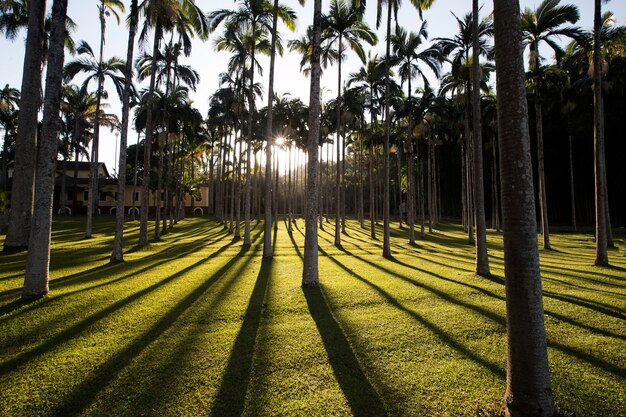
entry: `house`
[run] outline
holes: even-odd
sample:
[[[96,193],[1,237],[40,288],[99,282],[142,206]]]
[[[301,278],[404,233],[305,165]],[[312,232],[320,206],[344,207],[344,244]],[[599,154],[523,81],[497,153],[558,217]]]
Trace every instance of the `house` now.
[[[89,197],[89,179],[91,166],[91,162],[57,161],[53,205],[54,213],[61,213],[63,206],[68,213],[86,213]],[[97,204],[99,214],[114,214],[116,210],[117,186],[117,178],[111,176],[105,164],[101,161],[98,165],[98,172],[99,194]],[[199,195],[193,202],[191,195],[185,195],[184,203],[187,214],[206,214],[209,197],[209,186],[200,186]],[[138,214],[141,204],[141,183],[134,187],[132,183],[125,187],[125,212],[130,214],[133,210]],[[156,193],[151,191],[149,201],[149,208],[153,213],[156,203]],[[14,170],[12,161],[8,166],[9,189],[11,186]],[[160,206],[164,206],[163,200]],[[65,198],[61,197],[65,194]]]

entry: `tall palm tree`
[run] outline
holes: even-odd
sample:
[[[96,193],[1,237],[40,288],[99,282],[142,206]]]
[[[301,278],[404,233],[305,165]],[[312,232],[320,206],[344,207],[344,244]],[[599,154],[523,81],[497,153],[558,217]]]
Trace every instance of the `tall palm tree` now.
[[[549,234],[547,198],[544,163],[543,142],[543,118],[542,103],[540,95],[540,86],[543,77],[541,65],[540,46],[544,42],[554,51],[557,62],[562,58],[564,50],[556,43],[556,39],[564,36],[574,39],[581,39],[583,34],[579,28],[565,25],[576,23],[579,19],[579,12],[576,5],[560,5],[561,0],[543,0],[541,4],[534,10],[526,8],[521,16],[522,28],[524,32],[524,41],[530,51],[529,60],[529,67],[532,74],[535,87],[535,106],[536,122],[537,154],[540,212],[541,210],[541,227],[543,238],[543,245],[545,249],[551,249]]]
[[[474,180],[473,193],[473,200],[475,211],[474,217],[476,234],[475,246],[476,254],[476,274],[487,277],[490,273],[487,249],[484,193],[482,132],[481,123],[480,88],[481,76],[480,65],[480,49],[481,51],[479,28],[479,11],[478,0],[473,0],[472,19],[472,96],[473,134],[473,176]]]
[[[96,96],[97,101],[95,111],[99,115],[103,96],[105,95],[104,84],[105,79],[109,79],[113,84],[120,98],[123,96],[124,77],[122,76],[126,64],[121,59],[114,57],[106,61],[101,59],[97,59],[92,48],[87,42],[84,41],[79,44],[77,51],[82,57],[68,63],[63,70],[63,75],[66,81],[72,80],[77,74],[84,73],[86,77],[83,83],[82,88],[86,90],[91,82],[95,81],[97,85]],[[100,121],[96,117],[94,127],[94,135],[92,143],[91,158],[90,181],[88,199],[86,232],[85,237],[90,238],[92,234],[92,229],[93,213],[96,208],[96,203],[98,200],[98,173],[99,135]]]
[[[607,210],[605,166],[604,134],[603,130],[602,73],[603,60],[601,39],[602,25],[602,21],[601,4],[600,0],[594,0],[594,7],[593,58],[593,81],[594,103],[594,165],[595,187],[596,231],[596,254],[595,265],[606,266],[609,262],[607,248],[608,244],[607,233]]]
[[[319,171],[318,158],[320,131],[320,89],[321,67],[320,57],[321,53],[321,35],[322,25],[321,0],[314,0],[313,28],[311,62],[311,83],[309,109],[309,131],[307,148],[308,152],[308,172],[306,189],[307,195],[305,221],[305,241],[303,261],[303,268],[302,287],[315,287],[319,286],[317,221],[319,198],[319,186],[318,175]]]
[[[341,102],[342,96],[342,62],[345,56],[346,44],[356,53],[363,63],[365,63],[365,52],[363,48],[363,41],[374,46],[377,42],[377,36],[363,20],[363,15],[360,9],[347,4],[345,0],[331,0],[329,13],[323,17],[324,23],[325,41],[330,46],[336,41],[338,72],[337,89],[336,124],[336,148],[337,156],[335,188],[336,198],[335,229],[334,242],[335,246],[341,247],[341,237],[340,220],[342,207],[340,203],[345,186],[342,172],[341,151],[346,146],[342,142]]]
[[[380,112],[381,100],[384,96],[387,77],[384,75],[392,70],[381,60],[376,56],[369,58],[367,63],[356,72],[351,74],[348,79],[348,87],[355,83],[359,83],[366,95],[366,101],[365,105],[370,116],[370,132],[373,132],[378,123],[377,119]],[[370,151],[369,155],[370,199],[370,234],[372,239],[376,239],[376,235],[374,205],[374,195],[373,188],[374,180],[373,167],[374,163],[373,142],[373,135],[370,135]]]
[[[53,196],[59,129],[59,116],[62,88],[62,75],[64,55],[65,20],[68,0],[54,0],[52,8],[52,22],[44,103],[44,112],[42,128],[42,138],[40,142],[38,152],[34,201],[34,209],[29,239],[29,245],[22,298],[27,299],[33,299],[45,296],[48,292],[48,287]]]
[[[497,77],[497,90],[501,170],[505,281],[507,319],[507,386],[505,396],[505,413],[511,417],[526,416],[552,416],[554,411],[547,354],[539,259],[536,235],[536,222],[528,123],[528,111],[524,84],[525,78],[523,62],[519,4],[518,0],[494,0],[494,18]]]
[[[247,26],[251,31],[253,39],[263,34],[272,33],[272,53],[270,67],[274,60],[278,36],[275,26],[278,18],[291,30],[295,30],[296,14],[291,8],[276,3],[273,8],[267,0],[239,0],[240,6],[237,10],[222,9],[209,13],[210,27],[211,31],[215,30],[221,23],[225,21],[234,26]],[[245,220],[244,241],[245,247],[250,245],[251,178],[252,142],[252,131],[254,108],[254,97],[252,93],[254,82],[256,44],[253,41],[250,53],[251,59],[248,99],[249,110],[247,128],[247,154],[244,213]],[[271,138],[268,136],[267,152],[269,156],[266,159],[266,196],[265,200],[266,218],[264,244],[264,257],[272,257],[271,242],[271,207],[268,184],[271,179]],[[270,126],[273,97],[273,85],[270,85],[268,107],[269,111],[268,120]],[[271,78],[274,72],[270,68]],[[268,130],[268,135],[271,134],[271,130]],[[273,84],[273,79],[269,82]]]
[[[124,71],[124,87],[122,99],[122,122],[121,126],[117,192],[115,234],[111,258],[111,263],[123,262],[123,240],[125,197],[126,173],[127,167],[126,160],[127,152],[128,130],[130,116],[131,98],[133,79],[133,63],[135,39],[138,25],[138,0],[131,0],[129,19],[129,33],[127,49],[126,65]],[[134,202],[134,192],[133,197]]]
[[[428,67],[437,78],[439,78],[441,69],[441,54],[437,48],[430,47],[420,51],[419,49],[423,42],[428,39],[427,22],[424,21],[417,32],[408,33],[400,27],[393,36],[391,40],[393,53],[392,60],[394,66],[398,66],[398,73],[403,83],[407,82],[408,86],[407,90],[408,104],[412,104],[412,80],[417,77],[421,78],[424,85],[428,87],[428,80],[419,63]],[[414,207],[415,197],[414,170],[413,121],[412,112],[408,111],[407,136],[408,151],[407,164],[408,189],[407,198],[408,202],[407,213],[407,219],[409,227],[409,243],[413,244],[415,240],[414,233]]]
[[[140,223],[139,246],[146,246],[148,242],[147,232],[148,222],[150,170],[150,160],[152,153],[151,147],[154,135],[154,123],[153,104],[156,81],[157,58],[160,46],[165,33],[175,29],[184,30],[184,37],[196,34],[199,38],[204,40],[208,35],[208,23],[206,17],[193,0],[143,0],[139,5],[139,11],[145,18],[139,39],[141,44],[145,44],[151,27],[154,33],[153,38],[153,50],[152,55],[153,59],[150,72],[150,79],[147,98],[146,133],[144,152],[144,167],[142,189],[142,196],[140,216]],[[188,33],[187,29],[192,29]]]
[[[476,245],[480,245],[475,241],[474,234],[475,205],[473,195],[474,185],[471,162],[472,158],[471,121],[471,113],[472,99],[471,95],[473,78],[471,75],[474,61],[473,42],[474,32],[478,35],[478,53],[476,54],[480,72],[484,75],[477,78],[481,83],[484,76],[488,76],[487,66],[482,66],[483,71],[481,71],[480,56],[489,54],[488,38],[493,35],[493,26],[489,20],[482,20],[478,25],[478,29],[474,30],[474,13],[468,13],[463,18],[455,17],[459,31],[451,38],[438,38],[437,46],[446,57],[451,61],[452,67],[449,77],[443,77],[446,81],[442,83],[441,93],[450,91],[453,95],[457,92],[462,91],[464,104],[464,141],[462,145],[462,155],[464,168],[463,173],[464,194],[463,199],[468,236],[468,243]],[[480,252],[484,254],[484,245],[481,237]]]
[[[9,217],[7,233],[4,244],[4,252],[12,252],[26,250],[28,246],[30,229],[30,223],[33,210],[33,194],[37,149],[37,122],[38,114],[41,104],[41,60],[45,35],[44,25],[45,9],[45,0],[31,0],[29,4],[28,24],[21,90],[21,110],[19,114],[15,153],[15,168],[11,199],[11,210]]]
[[[402,2],[401,0],[377,0],[377,29],[380,25],[383,11],[383,5],[387,4],[386,31],[386,48],[385,63],[386,67],[385,94],[385,126],[384,149],[384,175],[383,208],[383,257],[391,257],[390,232],[390,157],[389,140],[391,127],[390,104],[390,76],[389,72],[391,61],[391,29],[392,11],[397,23],[397,14]],[[411,4],[417,9],[421,19],[423,9],[427,9],[433,4],[434,0],[410,0]],[[365,5],[365,1],[361,0],[360,4]]]

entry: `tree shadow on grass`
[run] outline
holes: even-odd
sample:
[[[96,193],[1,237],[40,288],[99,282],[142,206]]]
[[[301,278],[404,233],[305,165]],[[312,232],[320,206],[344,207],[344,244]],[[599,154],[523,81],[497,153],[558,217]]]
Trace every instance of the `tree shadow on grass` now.
[[[259,271],[240,330],[232,348],[226,369],[210,415],[215,417],[232,416],[240,416],[244,410],[246,396],[251,374],[257,335],[259,328],[267,290],[272,271],[272,259],[264,258]]]
[[[223,266],[177,304],[145,333],[129,346],[115,355],[99,368],[92,377],[86,380],[54,410],[49,414],[63,416],[80,414],[93,400],[96,396],[111,380],[149,345],[159,337],[216,282],[242,257],[248,248],[242,248],[238,254],[233,257]]]
[[[382,416],[387,415],[383,402],[366,377],[348,341],[341,328],[333,316],[328,304],[320,287],[303,288],[309,311],[318,329],[334,374],[349,404],[353,415],[357,417],[364,416]]]
[[[127,305],[171,282],[182,277],[188,272],[196,268],[200,265],[217,256],[228,249],[232,243],[228,243],[207,257],[199,260],[199,261],[155,283],[132,294],[95,313],[47,340],[45,343],[36,347],[0,364],[0,376],[15,370],[20,366],[33,359],[38,357],[59,345],[69,340],[78,336],[84,331],[94,324]],[[234,256],[231,262],[237,261],[239,256]]]

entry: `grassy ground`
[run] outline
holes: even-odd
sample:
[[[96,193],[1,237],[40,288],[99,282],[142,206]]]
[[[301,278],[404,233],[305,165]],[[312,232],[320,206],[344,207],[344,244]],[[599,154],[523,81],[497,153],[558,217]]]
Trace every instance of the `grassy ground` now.
[[[246,252],[214,222],[198,218],[185,220],[161,241],[141,250],[130,250],[123,265],[109,265],[112,219],[98,218],[94,240],[82,240],[83,218],[54,222],[50,297],[25,306],[19,302],[25,259],[24,254],[0,256],[0,416],[50,415],[173,416],[355,415],[362,416],[494,416],[502,414],[501,402],[505,387],[505,355],[506,345],[501,235],[489,233],[490,258],[493,275],[489,280],[473,275],[473,248],[466,245],[461,229],[448,224],[413,247],[407,246],[403,230],[393,229],[392,246],[394,261],[381,258],[381,242],[372,240],[351,221],[341,249],[334,248],[330,225],[320,234],[320,289],[303,292],[300,287],[303,244],[303,223],[300,219],[291,237],[282,222],[275,238],[276,249],[273,261],[262,261],[261,223],[253,231],[253,246]],[[565,416],[626,416],[626,258],[623,245],[609,253],[613,267],[593,268],[594,244],[590,235],[560,234],[551,237],[555,250],[541,252],[549,352],[554,394],[559,413]],[[129,223],[127,248],[137,243],[138,223]]]

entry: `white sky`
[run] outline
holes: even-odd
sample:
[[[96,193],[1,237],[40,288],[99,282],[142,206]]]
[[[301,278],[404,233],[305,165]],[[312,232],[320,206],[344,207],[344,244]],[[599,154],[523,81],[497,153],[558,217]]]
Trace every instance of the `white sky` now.
[[[206,116],[209,96],[218,88],[218,74],[226,70],[228,52],[214,52],[211,40],[222,31],[220,27],[206,43],[195,41],[191,55],[185,62],[197,70],[201,77],[197,92],[190,94],[196,107]],[[424,12],[424,18],[428,21],[430,38],[453,36],[457,29],[452,12],[461,17],[471,9],[471,0],[438,0],[430,10]],[[278,94],[289,93],[294,97],[299,97],[308,105],[309,87],[310,81],[299,73],[300,57],[287,51],[284,56],[277,58],[275,90]],[[79,26],[73,36],[76,41],[85,40],[97,50],[100,34],[96,0],[70,0],[68,13]],[[23,62],[25,32],[12,43],[0,38],[0,85],[8,84],[19,89]],[[125,59],[128,33],[125,24],[117,26],[114,18],[110,18],[107,27],[106,57],[117,56]],[[292,33],[282,26],[283,42],[300,36],[312,22],[313,1],[309,0],[303,9],[296,0],[281,0],[295,9],[298,16],[297,32]],[[114,172],[116,142],[115,137],[108,129],[101,129],[100,160],[106,162],[110,172]],[[404,1],[399,15],[400,25],[410,30],[417,30],[420,24],[419,17],[408,1]],[[323,101],[336,97],[337,75],[336,67],[329,67],[322,77]],[[593,22],[593,0],[569,0],[569,4],[577,4],[581,13],[581,19],[578,24],[586,29],[590,29]],[[614,12],[620,25],[626,25],[626,0],[614,0],[603,7]],[[220,8],[233,8],[237,5],[231,0],[195,0],[205,12]],[[344,76],[359,69],[361,61],[350,51],[342,69]],[[384,56],[385,27],[381,27],[377,32],[380,41],[373,52]],[[120,105],[113,88],[109,86],[111,101],[110,111],[121,115]],[[366,21],[375,30],[375,2],[372,0],[366,14]],[[265,70],[263,78],[259,80],[267,88],[269,59],[261,58],[261,63]],[[536,7],[540,0],[521,0],[522,7]],[[492,2],[482,2],[484,15],[491,13],[493,8]],[[132,130],[129,134],[129,144],[135,143],[136,135]],[[323,9],[327,9],[330,0],[323,0]],[[66,56],[66,62],[73,58]],[[125,0],[127,7],[131,1]]]

